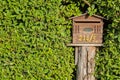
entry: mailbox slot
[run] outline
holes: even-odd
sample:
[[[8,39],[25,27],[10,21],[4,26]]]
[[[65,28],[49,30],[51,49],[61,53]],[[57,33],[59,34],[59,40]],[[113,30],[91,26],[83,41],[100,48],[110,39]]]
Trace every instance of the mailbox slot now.
[[[100,21],[74,21],[77,23],[100,23]]]

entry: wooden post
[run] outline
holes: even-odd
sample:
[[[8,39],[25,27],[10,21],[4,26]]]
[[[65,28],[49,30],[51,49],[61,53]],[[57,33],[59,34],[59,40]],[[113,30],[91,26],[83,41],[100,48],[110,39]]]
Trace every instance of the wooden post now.
[[[78,60],[77,65],[77,75],[76,80],[95,80],[94,76],[93,72],[94,74],[95,60],[94,62],[95,53],[95,49],[97,48],[93,47],[90,47],[85,46],[81,47],[78,47],[78,52],[77,50],[78,54],[78,55],[77,59],[78,58],[77,62]]]
[[[78,61],[78,57],[79,51],[79,47],[75,47],[75,65],[77,65]]]
[[[83,64],[81,60],[83,60],[81,58],[82,54],[81,56],[81,51],[82,47],[79,47],[78,52],[78,60],[77,65],[77,69],[76,73],[77,71],[76,75],[77,73],[76,80],[82,80],[83,72],[82,73]]]
[[[94,57],[95,58],[96,51],[96,47],[88,47],[88,59],[87,57],[88,61],[88,80],[95,80],[94,73],[95,61]]]

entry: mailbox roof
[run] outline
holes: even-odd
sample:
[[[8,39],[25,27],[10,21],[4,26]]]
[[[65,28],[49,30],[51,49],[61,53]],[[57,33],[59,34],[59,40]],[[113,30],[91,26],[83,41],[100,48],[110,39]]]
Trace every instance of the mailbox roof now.
[[[82,15],[69,18],[70,19],[72,19],[84,16],[88,15],[88,13],[86,13],[82,14]],[[92,15],[92,17],[95,17],[100,19],[104,19],[106,18],[96,15]]]

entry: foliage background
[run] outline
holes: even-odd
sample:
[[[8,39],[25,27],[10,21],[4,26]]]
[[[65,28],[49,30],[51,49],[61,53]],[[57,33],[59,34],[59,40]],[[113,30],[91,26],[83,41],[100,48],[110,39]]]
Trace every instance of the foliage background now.
[[[120,53],[119,55],[120,49],[120,14],[120,0],[114,0],[116,1],[108,0],[87,0],[89,1],[83,0],[0,0],[0,79],[3,80],[37,80],[69,80],[74,79],[75,75],[73,74],[75,69],[74,60],[74,48],[70,47],[67,47],[66,44],[71,42],[71,32],[72,24],[70,20],[68,18],[72,16],[76,16],[81,14],[87,11],[90,15],[95,14],[97,14],[104,17],[109,20],[105,23],[104,32],[104,46],[100,48],[96,56],[96,71],[95,75],[97,80],[119,80],[120,78]]]

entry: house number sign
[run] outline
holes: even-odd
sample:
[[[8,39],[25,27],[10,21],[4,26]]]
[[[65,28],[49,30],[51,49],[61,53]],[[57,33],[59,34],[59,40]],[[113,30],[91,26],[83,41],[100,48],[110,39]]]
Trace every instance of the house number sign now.
[[[80,43],[81,41],[86,42],[92,42],[96,40],[96,36],[94,34],[88,35],[83,34],[85,35],[80,35],[78,39],[79,39]]]

